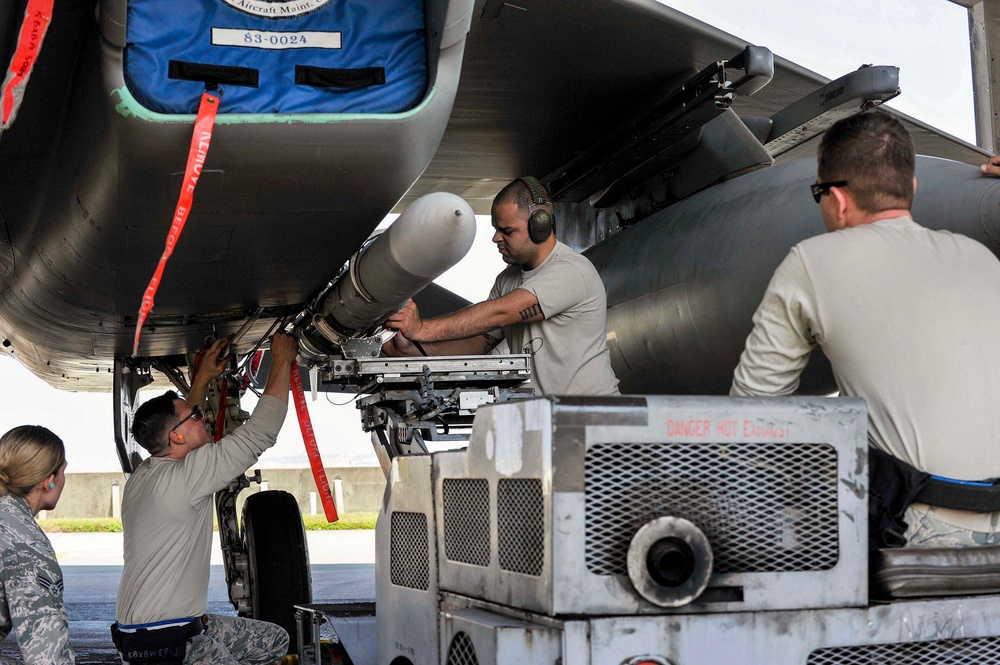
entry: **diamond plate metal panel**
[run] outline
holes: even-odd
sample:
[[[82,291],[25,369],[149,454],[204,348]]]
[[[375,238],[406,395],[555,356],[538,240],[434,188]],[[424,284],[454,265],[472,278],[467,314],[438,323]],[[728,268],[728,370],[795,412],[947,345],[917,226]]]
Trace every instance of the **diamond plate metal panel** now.
[[[808,656],[807,665],[873,665],[882,663],[896,665],[965,665],[973,663],[1000,663],[1000,636],[968,639],[951,639],[910,643],[852,646],[817,649]]]
[[[490,521],[489,484],[486,479],[445,479],[442,486],[444,526],[445,557],[450,560],[485,567],[490,565]]]
[[[464,632],[458,632],[454,637],[449,648],[448,654],[447,665],[479,665],[474,646],[468,635]]]
[[[541,575],[544,561],[544,506],[541,479],[499,479],[498,484],[498,555],[500,566],[504,570],[535,576]]]
[[[704,530],[713,548],[715,573],[731,573],[829,570],[838,561],[837,454],[832,446],[773,443],[684,443],[638,444],[603,443],[590,446],[585,457],[586,515],[586,565],[596,575],[627,575],[626,554],[634,533],[647,521],[666,515],[684,517]]]
[[[390,537],[390,579],[392,584],[427,591],[429,582],[429,564],[427,519],[426,514],[396,511],[391,514]]]
[[[796,608],[861,607],[867,600],[867,528],[866,415],[863,402],[852,398],[742,398],[649,396],[641,410],[629,400],[579,405],[541,399],[480,407],[468,449],[433,455],[436,525],[430,524],[440,555],[436,571],[441,590],[504,605],[555,616],[717,613]],[[633,536],[643,525],[666,514],[690,519],[707,533],[716,563],[708,591],[686,610],[655,606],[635,591],[627,571],[627,552]],[[465,628],[484,658],[478,635]],[[440,645],[442,663],[451,638]],[[806,650],[797,665],[805,665]]]

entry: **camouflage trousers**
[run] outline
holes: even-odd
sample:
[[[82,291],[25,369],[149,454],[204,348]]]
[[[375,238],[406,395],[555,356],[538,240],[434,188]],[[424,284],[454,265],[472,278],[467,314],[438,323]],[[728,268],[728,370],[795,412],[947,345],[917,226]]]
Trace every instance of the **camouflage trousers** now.
[[[288,649],[288,635],[282,627],[276,624],[220,614],[208,614],[208,626],[204,633],[188,640],[187,649],[184,655],[184,665],[272,665],[281,661]],[[121,661],[127,665],[127,661]]]
[[[184,665],[272,665],[280,662],[286,654],[289,638],[287,632],[276,624],[244,618],[222,615],[210,614],[206,632],[188,640]]]
[[[926,512],[910,507],[905,512],[904,519],[908,525],[905,537],[907,541],[907,547],[916,548],[937,548],[971,547],[1000,544],[1000,532],[995,531],[985,532],[972,531],[943,522],[935,518],[935,507],[929,507]]]
[[[206,632],[189,640],[185,658],[184,665],[270,665],[279,662],[286,655],[289,637],[286,631],[280,626],[271,623],[244,618],[211,614]]]

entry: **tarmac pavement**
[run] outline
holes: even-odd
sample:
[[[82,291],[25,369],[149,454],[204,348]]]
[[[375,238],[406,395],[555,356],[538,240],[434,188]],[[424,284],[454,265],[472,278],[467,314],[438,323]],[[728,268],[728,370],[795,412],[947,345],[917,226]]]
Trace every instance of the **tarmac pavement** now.
[[[76,653],[78,665],[104,665],[122,662],[110,641],[109,626],[114,619],[117,590],[122,568],[122,534],[106,533],[66,534],[48,534],[64,574],[65,589],[64,594],[70,626],[70,639]],[[340,531],[307,531],[307,542],[311,567],[314,602],[354,599],[375,600],[375,530],[344,530]],[[209,613],[235,614],[228,598],[217,535],[214,543],[209,588]],[[0,643],[0,655],[17,657],[19,653],[14,637],[10,635]]]

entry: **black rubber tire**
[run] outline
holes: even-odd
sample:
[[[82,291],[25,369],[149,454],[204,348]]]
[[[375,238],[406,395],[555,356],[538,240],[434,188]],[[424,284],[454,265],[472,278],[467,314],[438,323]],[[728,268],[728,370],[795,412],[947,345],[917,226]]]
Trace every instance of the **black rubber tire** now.
[[[293,495],[285,491],[271,490],[249,495],[244,504],[242,517],[243,531],[248,557],[252,598],[252,618],[281,625],[289,634],[289,654],[297,653],[295,605],[313,602],[305,532],[299,508]]]

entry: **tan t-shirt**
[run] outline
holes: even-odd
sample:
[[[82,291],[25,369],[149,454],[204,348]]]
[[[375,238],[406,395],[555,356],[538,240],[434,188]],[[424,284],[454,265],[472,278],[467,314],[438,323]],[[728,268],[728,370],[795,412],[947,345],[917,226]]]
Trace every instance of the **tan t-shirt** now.
[[[754,318],[754,325],[734,376],[731,395],[785,395],[794,393],[812,347],[818,343],[831,362],[841,395],[865,397],[868,406],[870,443],[921,470],[955,479],[976,480],[1000,476],[1000,263],[986,247],[962,235],[925,229],[906,216],[845,229],[808,239],[795,246],[776,271]],[[969,530],[988,531],[994,515],[939,510],[934,517]]]
[[[117,599],[117,620],[127,625],[198,616],[206,613],[211,555],[214,495],[251,466],[267,448],[273,446],[286,414],[288,404],[274,397],[263,395],[250,420],[220,441],[194,450],[183,459],[149,458],[140,463],[125,485],[122,501],[122,517],[124,536],[124,566]]]
[[[497,277],[489,299],[499,298],[518,288],[528,291],[538,299],[545,317],[541,322],[507,326],[490,334],[495,340],[506,339],[511,353],[532,353],[532,383],[538,393],[549,395],[618,395],[618,380],[612,371],[606,340],[606,290],[591,261],[557,241],[555,248],[535,270],[525,271],[516,266],[509,266]]]

